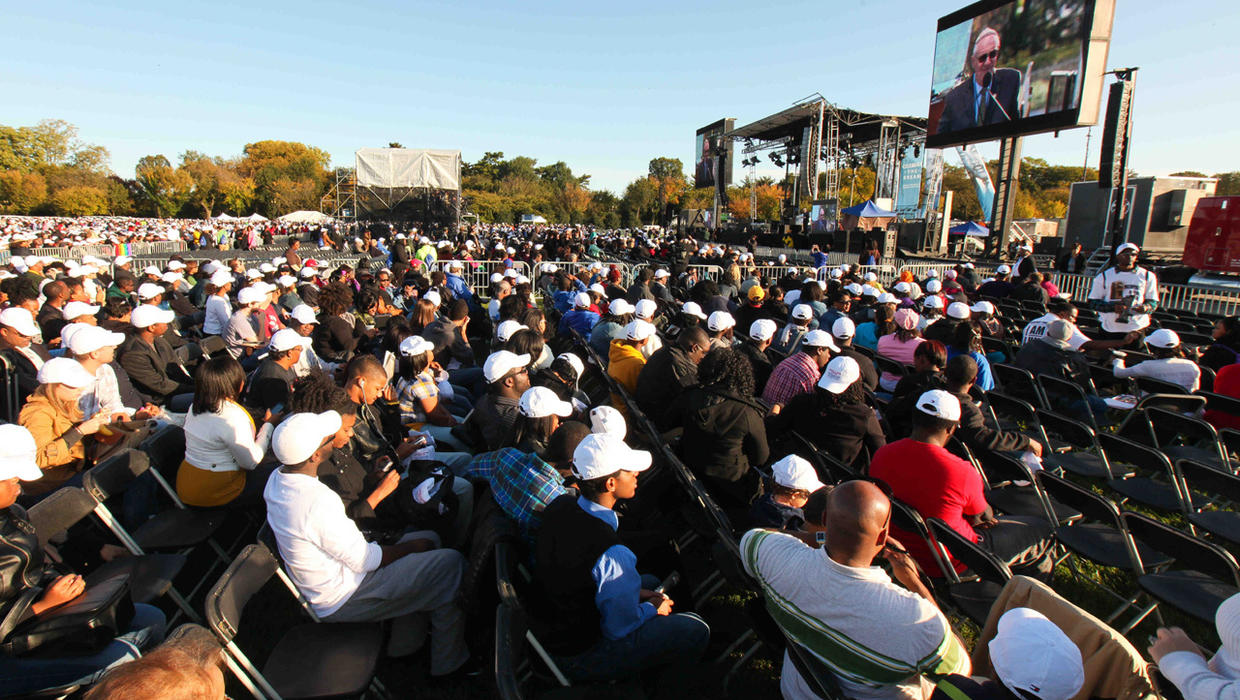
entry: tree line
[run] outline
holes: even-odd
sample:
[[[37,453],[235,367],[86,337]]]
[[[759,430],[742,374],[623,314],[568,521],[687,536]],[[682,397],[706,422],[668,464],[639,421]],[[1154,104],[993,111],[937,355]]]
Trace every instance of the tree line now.
[[[33,126],[13,127],[0,124],[0,213],[77,216],[110,215],[204,218],[226,213],[241,217],[256,212],[272,218],[299,209],[317,209],[337,176],[348,177],[348,171],[332,173],[327,151],[299,142],[267,140],[246,144],[239,156],[214,156],[187,149],[173,160],[161,153],[141,157],[131,178],[112,173],[107,148],[79,140],[77,127],[62,120],[45,120]],[[649,161],[646,174],[633,180],[620,193],[590,189],[590,174],[576,173],[563,160],[543,166],[530,156],[507,157],[497,150],[461,166],[463,207],[484,222],[516,222],[522,214],[539,214],[554,223],[582,223],[611,228],[665,223],[680,209],[711,209],[714,189],[695,187],[680,158],[656,157]],[[1072,182],[1097,179],[1097,169],[1048,164],[1044,159],[1023,158],[1015,214],[1017,218],[1060,218],[1065,216]],[[727,188],[726,212],[733,221],[776,220],[792,179],[746,178]],[[945,164],[942,189],[954,191],[953,218],[984,220],[972,182],[964,168]],[[864,202],[874,193],[876,176],[872,167],[839,170],[839,206]],[[1240,171],[1216,174],[1219,194],[1240,194]],[[819,172],[819,190],[824,190],[826,174]],[[1196,171],[1183,171],[1175,175],[1205,176]],[[997,170],[997,161],[987,163],[993,177]]]

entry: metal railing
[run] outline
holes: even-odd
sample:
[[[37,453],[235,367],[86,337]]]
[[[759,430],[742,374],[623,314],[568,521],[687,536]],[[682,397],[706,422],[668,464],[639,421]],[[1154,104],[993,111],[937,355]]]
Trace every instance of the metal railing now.
[[[88,256],[108,258],[121,254],[122,250],[131,257],[174,253],[186,251],[187,247],[185,241],[156,241],[154,242],[142,242],[119,245],[111,244],[96,244],[73,246],[34,248],[29,250],[27,255],[55,258],[61,260],[79,260]],[[10,250],[2,250],[0,254],[0,264],[6,264],[13,258]]]
[[[1223,316],[1230,316],[1240,314],[1240,289],[1232,289],[1209,286],[1178,284],[1159,282],[1159,309],[1174,311],[1187,311],[1200,314]],[[1062,293],[1069,294],[1075,302],[1084,303],[1088,298],[1095,276],[1082,274],[1060,273],[1051,273],[1052,280]]]

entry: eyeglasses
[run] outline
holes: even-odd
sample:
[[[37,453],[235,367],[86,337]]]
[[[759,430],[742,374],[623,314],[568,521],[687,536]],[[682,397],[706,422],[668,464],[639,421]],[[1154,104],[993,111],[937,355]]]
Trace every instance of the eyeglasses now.
[[[995,61],[999,54],[999,50],[993,50],[989,52],[976,55],[974,55],[974,60],[980,63]]]

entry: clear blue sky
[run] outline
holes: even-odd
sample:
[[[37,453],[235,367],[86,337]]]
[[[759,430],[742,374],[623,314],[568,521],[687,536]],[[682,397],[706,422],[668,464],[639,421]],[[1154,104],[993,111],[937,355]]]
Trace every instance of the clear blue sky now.
[[[5,66],[0,71],[0,123],[17,126],[57,117],[78,125],[82,140],[109,148],[114,171],[130,178],[139,157],[161,152],[173,160],[187,148],[224,156],[239,154],[245,143],[265,139],[298,140],[329,150],[336,165],[352,165],[354,149],[398,141],[409,147],[460,148],[468,161],[490,149],[535,157],[541,164],[562,160],[593,177],[592,187],[621,191],[656,156],[675,156],[691,166],[695,128],[726,116],[746,124],[817,91],[842,107],[893,114],[925,115],[936,19],[960,6],[955,1],[885,0],[780,3],[717,1],[709,2],[389,2],[35,3],[4,0],[0,37]],[[1139,65],[1131,167],[1144,174],[1164,174],[1185,168],[1212,172],[1240,170],[1240,94],[1234,87],[1240,7],[1235,0],[1119,0],[1108,67]],[[1026,139],[1024,154],[1074,166],[1085,159],[1085,129]],[[1088,160],[1097,165],[1100,127],[1095,127]]]

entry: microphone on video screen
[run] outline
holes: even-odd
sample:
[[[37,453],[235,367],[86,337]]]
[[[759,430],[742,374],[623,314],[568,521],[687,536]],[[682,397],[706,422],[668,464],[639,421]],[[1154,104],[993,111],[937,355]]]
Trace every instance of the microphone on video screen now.
[[[1007,121],[1012,121],[1011,117],[1006,111],[991,89],[993,80],[993,72],[988,72],[983,79],[982,85],[985,92],[1004,115]]]

